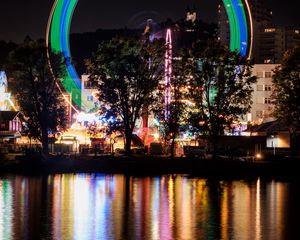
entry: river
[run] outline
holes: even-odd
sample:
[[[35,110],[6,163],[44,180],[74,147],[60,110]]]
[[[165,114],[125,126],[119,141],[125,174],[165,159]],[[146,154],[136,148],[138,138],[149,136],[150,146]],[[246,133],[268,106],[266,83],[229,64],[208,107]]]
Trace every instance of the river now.
[[[13,239],[80,239],[84,240],[95,239],[142,239],[161,239],[165,240],[178,239],[186,240],[201,239],[234,239],[238,240],[247,239],[251,240],[260,239],[295,239],[294,234],[299,232],[298,222],[299,217],[300,191],[298,183],[272,180],[265,180],[258,178],[247,180],[224,180],[193,178],[188,176],[178,175],[167,175],[156,177],[138,177],[119,175],[76,174],[64,174],[39,177],[32,177],[16,175],[8,175],[0,176],[0,239],[8,240]]]

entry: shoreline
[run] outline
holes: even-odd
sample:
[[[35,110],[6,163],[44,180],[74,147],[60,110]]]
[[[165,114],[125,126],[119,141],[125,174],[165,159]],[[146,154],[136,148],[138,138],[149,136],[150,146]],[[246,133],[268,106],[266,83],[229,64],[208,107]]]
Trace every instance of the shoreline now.
[[[71,173],[85,173],[89,174],[93,173],[106,174],[120,174],[142,176],[154,176],[170,174],[187,174],[191,176],[207,178],[233,178],[242,179],[256,177],[291,179],[300,178],[300,165],[299,158],[269,159],[266,161],[241,161],[229,159],[216,160],[181,157],[171,158],[163,156],[151,156],[147,155],[135,156],[117,156],[108,155],[104,156],[53,156],[47,159],[41,159],[40,157],[30,158],[27,156],[21,156],[15,160],[9,160],[0,164],[0,174],[45,175]]]

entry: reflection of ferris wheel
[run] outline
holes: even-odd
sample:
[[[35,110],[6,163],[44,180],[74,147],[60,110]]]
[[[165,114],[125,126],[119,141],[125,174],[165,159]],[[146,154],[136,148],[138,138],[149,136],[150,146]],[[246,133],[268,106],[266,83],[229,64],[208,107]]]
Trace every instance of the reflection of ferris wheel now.
[[[46,36],[46,45],[57,52],[62,52],[67,60],[66,63],[66,68],[67,76],[61,81],[65,91],[71,95],[72,101],[76,107],[81,108],[81,96],[82,92],[80,79],[75,69],[70,60],[71,56],[69,40],[69,31],[74,10],[77,4],[78,0],[55,0],[55,1],[51,10],[47,27]],[[248,0],[222,0],[228,16],[230,29],[230,49],[233,51],[238,50],[242,56],[250,57],[252,49],[253,35],[252,18]]]

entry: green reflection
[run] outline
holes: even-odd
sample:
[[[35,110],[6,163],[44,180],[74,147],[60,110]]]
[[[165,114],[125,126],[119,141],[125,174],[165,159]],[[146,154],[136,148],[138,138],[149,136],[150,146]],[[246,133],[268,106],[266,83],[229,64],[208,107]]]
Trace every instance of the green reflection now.
[[[288,219],[289,202],[296,192],[290,192],[289,183],[267,182],[258,179],[251,181],[224,181],[189,178],[183,176],[139,177],[141,178],[119,175],[97,175],[71,174],[50,176],[46,178],[11,177],[11,179],[0,179],[0,239],[143,239],[147,240],[154,239],[289,239],[290,233],[285,228],[296,219]]]
[[[8,240],[12,239],[12,191],[11,182],[7,180],[0,180],[0,239],[3,239]]]

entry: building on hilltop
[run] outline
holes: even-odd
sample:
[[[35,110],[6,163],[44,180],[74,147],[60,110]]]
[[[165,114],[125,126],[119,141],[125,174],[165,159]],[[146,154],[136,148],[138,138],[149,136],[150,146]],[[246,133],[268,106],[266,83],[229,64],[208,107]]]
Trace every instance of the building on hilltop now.
[[[192,12],[188,6],[186,13],[186,19],[184,20],[188,21],[195,22],[197,18],[196,9],[194,5]]]

